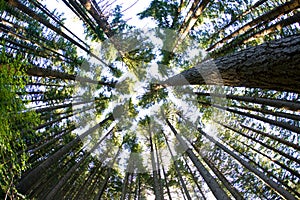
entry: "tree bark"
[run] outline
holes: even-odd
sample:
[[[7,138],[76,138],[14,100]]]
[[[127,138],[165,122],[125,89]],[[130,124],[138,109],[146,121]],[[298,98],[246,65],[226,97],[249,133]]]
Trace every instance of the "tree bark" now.
[[[237,20],[241,20],[243,16],[244,17],[245,16],[258,7],[263,4],[267,1],[269,0],[260,0],[258,1],[252,6],[237,16],[233,18],[230,22],[221,28],[222,29],[217,30],[217,32],[210,37],[213,38],[218,35],[221,35],[225,30],[227,28],[234,24]]]
[[[213,57],[217,57],[229,51],[234,48],[252,41],[274,32],[275,30],[281,31],[283,27],[285,27],[298,22],[300,19],[300,14],[298,13],[297,13],[293,15],[274,24],[269,25],[265,22],[254,28],[250,29],[243,34],[244,35],[239,35],[236,39],[231,42],[226,44],[222,47],[218,49],[213,53]]]
[[[288,183],[284,182],[284,180],[267,171],[269,169],[262,167],[260,163],[253,160],[250,156],[246,154],[244,149],[240,148],[240,149],[235,148],[234,145],[229,144],[227,141],[224,141],[224,145],[225,144],[229,147],[233,149],[235,149],[236,152],[246,158],[248,163],[259,170],[265,172],[267,177],[272,178],[273,178],[278,182],[278,186],[280,184],[284,186],[288,189],[293,193],[300,197],[300,195],[295,189],[288,185]]]
[[[167,124],[175,135],[177,139],[183,147],[183,149],[187,149],[186,152],[186,153],[189,157],[198,170],[205,181],[216,198],[221,200],[222,199],[227,200],[231,199],[228,196],[221,187],[211,174],[209,172],[199,160],[192,150],[191,150],[183,139],[177,132],[167,118],[166,120]]]
[[[83,77],[72,74],[70,74],[58,71],[59,70],[53,70],[34,66],[26,70],[26,72],[28,75],[40,77],[45,77],[56,78],[64,80],[70,80],[74,81],[90,83],[95,84],[103,85],[113,87],[115,87],[115,83],[109,83],[101,81],[94,80],[86,77]]]
[[[171,193],[168,185],[169,183],[167,177],[167,175],[164,168],[164,166],[162,163],[162,169],[164,176],[165,183],[167,191],[168,196],[169,198],[169,200],[172,200]]]
[[[275,121],[277,120],[270,119],[256,115],[250,113],[244,112],[237,110],[235,110],[231,108],[225,107],[218,105],[213,104],[212,106],[210,103],[202,102],[198,102],[201,104],[206,105],[210,105],[213,107],[223,110],[225,110],[234,113],[244,116],[254,119],[255,119],[271,124],[288,130],[292,131],[296,133],[300,133],[300,127],[294,126],[289,124],[285,122]]]
[[[79,167],[81,163],[85,161],[85,159],[89,156],[91,152],[93,152],[108,135],[111,134],[114,128],[113,128],[105,134],[105,136],[100,139],[93,147],[90,151],[85,154],[83,158],[74,165],[59,181],[51,190],[46,197],[45,200],[50,200],[54,199],[54,198],[56,194],[59,190],[66,182],[71,176],[75,170]]]
[[[163,200],[163,196],[160,190],[160,185],[159,183],[157,167],[154,154],[156,152],[154,152],[152,136],[151,130],[149,130],[150,138],[149,137],[150,145],[151,161],[152,166],[153,178],[154,183],[153,187],[155,195],[156,200]]]
[[[191,200],[191,197],[184,181],[182,177],[181,173],[179,169],[178,164],[173,154],[169,145],[169,143],[165,134],[163,132],[163,134],[165,138],[166,143],[169,151],[171,155],[171,157],[173,161],[174,166],[180,182],[182,187],[184,191],[183,195],[184,193],[188,199],[189,200]]]
[[[215,122],[224,127],[241,135],[246,138],[258,143],[264,147],[273,151],[279,154],[284,157],[285,157],[294,162],[298,162],[296,163],[300,164],[300,160],[299,160],[288,154],[277,149],[272,146],[269,145],[264,142],[250,136],[225,124],[222,123],[214,120]],[[296,175],[300,177],[300,174],[298,174]]]
[[[213,98],[215,97],[220,98],[226,98],[234,100],[242,101],[247,102],[258,104],[266,105],[278,108],[285,109],[293,111],[300,111],[300,102],[291,101],[287,100],[278,99],[266,98],[261,97],[241,96],[229,94],[225,95],[227,94],[208,93],[202,92],[195,92],[196,95],[203,96],[209,96]]]
[[[260,88],[274,90],[295,92],[300,93],[300,35],[296,35],[245,49],[239,52],[213,60],[206,61],[190,69],[184,71],[170,78],[160,83],[164,86],[189,85],[223,85],[237,87],[245,87]]]
[[[110,115],[110,116],[82,134],[80,137],[78,137],[67,144],[64,147],[60,149],[50,157],[48,158],[42,163],[34,169],[31,172],[21,179],[17,187],[20,192],[24,194],[27,194],[32,186],[39,180],[44,172],[48,170],[49,166],[50,167],[65,154],[81,141],[81,138],[85,137],[96,130],[102,125],[108,121],[108,120],[113,119],[112,115]]]
[[[202,190],[201,191],[201,187],[198,182],[199,182],[196,177],[192,171],[192,170],[188,164],[188,163],[185,159],[186,163],[186,166],[188,170],[189,173],[191,174],[192,178],[198,189],[201,194],[201,196],[202,196],[204,200],[206,200],[206,198]]]
[[[290,1],[285,3],[262,15],[253,20],[252,20],[240,28],[211,46],[206,50],[209,51],[213,49],[218,46],[218,45],[223,43],[236,36],[245,32],[249,29],[258,24],[262,22],[268,21],[272,21],[274,19],[278,16],[289,12],[300,7],[300,1],[298,0],[292,0]]]
[[[113,168],[113,166],[115,162],[121,151],[121,145],[118,149],[118,150],[115,156],[112,161],[112,166],[108,168],[110,169],[107,170],[107,173],[105,177],[104,182],[102,183],[100,188],[95,198],[95,200],[101,200],[101,198],[108,183],[109,179],[110,179]]]
[[[297,150],[300,151],[300,146],[296,144],[280,138],[270,134],[250,127],[242,124],[240,124],[241,127],[254,132],[259,134],[270,138],[280,143],[284,144]]]
[[[222,144],[214,139],[214,138],[205,133],[204,131],[199,128],[198,131],[221,149],[227,153],[234,158],[246,168],[253,173],[269,186],[282,197],[291,200],[296,200],[296,198],[289,192],[283,188],[277,183],[275,182],[263,173],[246,161],[241,158],[241,157],[237,155]]]
[[[200,15],[201,15],[203,11],[207,6],[211,0],[202,0],[200,4],[198,5],[197,9],[193,11],[192,16],[185,22],[188,24],[184,24],[184,29],[181,29],[180,34],[180,39],[183,40],[187,35],[189,31],[193,28],[195,24],[198,20]]]

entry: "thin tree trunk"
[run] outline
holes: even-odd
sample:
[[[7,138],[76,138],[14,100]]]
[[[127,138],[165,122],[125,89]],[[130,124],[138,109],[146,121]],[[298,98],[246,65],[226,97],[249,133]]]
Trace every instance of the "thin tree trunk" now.
[[[214,120],[215,122],[224,127],[232,131],[238,133],[236,134],[242,135],[242,136],[255,142],[258,143],[264,147],[273,151],[284,157],[288,158],[289,160],[297,163],[300,164],[300,160],[288,154],[277,149],[272,146],[269,145],[264,142],[250,136],[242,132],[227,125],[222,123],[215,120]],[[299,173],[295,174],[295,175],[300,177],[300,175]]]
[[[103,167],[101,167],[101,163],[98,168],[92,173],[90,175],[82,187],[82,188],[81,192],[77,193],[77,194],[74,199],[77,200],[84,199],[85,193],[88,189],[89,185],[90,186],[95,184],[92,184],[93,179],[95,176],[96,175],[98,176],[103,171]]]
[[[124,181],[122,187],[122,191],[121,200],[125,200],[126,199],[127,189],[129,176],[129,172],[126,172],[125,174]]]
[[[254,132],[259,134],[270,138],[280,143],[284,144],[297,150],[300,151],[300,146],[296,144],[280,138],[270,134],[250,127],[242,124],[240,124],[241,127]]]
[[[162,199],[164,195],[163,194],[164,194],[162,184],[162,180],[161,176],[160,167],[161,164],[159,160],[159,152],[157,146],[157,141],[154,141],[155,152],[156,156],[157,164],[157,171],[158,175],[159,185],[160,194],[162,194],[162,195]]]
[[[94,80],[86,77],[76,76],[78,75],[70,74],[66,73],[55,70],[43,68],[36,66],[35,66],[28,68],[26,71],[28,75],[40,77],[45,77],[56,78],[64,80],[69,80],[76,81],[84,83],[89,83],[103,85],[113,87],[115,87],[115,83],[109,83],[101,81]]]
[[[223,94],[211,93],[199,92],[195,92],[196,95],[200,96],[204,96],[208,97],[209,96],[213,98],[215,97],[220,98],[222,98],[247,102],[258,104],[266,105],[278,108],[285,109],[293,111],[300,111],[300,102],[297,102],[288,100],[276,99],[260,97],[242,96],[235,95],[229,94]]]
[[[178,164],[173,154],[169,145],[168,139],[167,138],[163,132],[163,136],[164,135],[167,146],[172,158],[174,166],[180,182],[185,194],[187,195],[185,196],[189,199],[187,200],[191,200],[192,199],[187,188],[182,176],[178,166]]]
[[[172,199],[170,191],[168,184],[169,184],[166,172],[165,171],[163,163],[162,165],[162,169],[164,176],[165,183],[167,191],[167,192],[169,199],[169,200],[173,200]]]
[[[41,146],[45,147],[46,146],[49,144],[51,144],[53,140],[56,140],[56,138],[59,138],[65,135],[70,133],[77,128],[75,127],[77,126],[73,125],[71,127],[55,133],[54,135],[49,135],[44,139],[37,142],[27,147],[26,151],[30,152],[32,151],[34,152],[39,150],[43,148]],[[20,154],[21,152],[21,151],[17,153]]]
[[[140,174],[139,173],[135,176],[137,176],[135,183],[136,181],[136,183],[134,195],[134,198],[132,199],[137,200],[138,199],[139,187],[140,178]]]
[[[268,1],[269,0],[260,0],[258,1],[252,6],[240,14],[238,16],[234,17],[233,18],[229,23],[224,26],[213,35],[212,38],[218,35],[219,35],[225,31],[225,29],[229,27],[239,20],[240,20],[245,16],[258,7]]]
[[[62,27],[67,31],[74,37],[79,41],[85,45],[87,48],[89,45],[87,43],[82,40],[75,34],[71,31],[62,23],[61,23],[59,19],[54,15],[44,6],[40,3],[36,1],[32,0],[30,0],[32,3],[46,14],[58,24]]]
[[[133,182],[134,174],[132,173],[130,173],[130,183],[129,190],[128,199],[131,200],[132,190]]]
[[[226,107],[225,107],[218,105],[213,104],[213,105],[210,106],[223,110],[224,110],[241,115],[254,119],[255,119],[271,124],[276,126],[281,127],[294,132],[296,133],[300,133],[300,127],[294,126],[289,124],[285,122],[282,122],[270,119],[256,115],[244,112],[243,112]],[[208,103],[202,102],[198,102],[205,105],[211,105]]]
[[[203,156],[202,157],[205,162],[214,173],[219,179],[222,183],[234,197],[235,199],[240,200],[244,199],[241,195],[231,184],[227,179],[214,165],[207,157]]]
[[[291,200],[296,200],[296,198],[289,192],[283,188],[282,187],[267,176],[265,174],[254,167],[249,163],[234,153],[226,147],[217,141],[212,137],[207,134],[199,128],[198,131],[212,142],[214,143],[220,148],[234,158],[246,168],[253,173],[258,177],[265,183],[268,185],[281,196],[284,198]]]
[[[289,12],[300,7],[300,1],[298,0],[292,0],[290,1],[285,3],[262,15],[252,20],[240,28],[229,35],[225,37],[219,41],[208,48],[207,51],[209,51],[213,49],[219,45],[220,44],[224,43],[230,39],[236,36],[245,32],[250,28],[262,22],[268,21],[272,21],[274,19],[278,16]]]
[[[206,200],[206,198],[203,192],[202,191],[197,179],[191,169],[186,160],[185,159],[186,163],[186,167],[187,167],[189,172],[192,176],[192,178],[198,189],[201,194],[201,196],[202,196],[204,200]]]
[[[82,164],[81,163],[85,161],[85,160],[90,154],[92,152],[98,147],[107,136],[111,134],[114,128],[111,128],[105,136],[98,141],[89,152],[84,155],[83,158],[74,165],[60,180],[55,186],[55,187],[51,189],[51,190],[45,198],[45,200],[50,200],[54,199],[54,198],[56,194],[59,190],[66,182],[71,176],[76,169]]]
[[[179,74],[169,78],[161,83],[164,86],[189,85],[222,85],[238,87],[247,87],[269,89],[273,90],[288,91],[300,93],[300,83],[299,79],[300,75],[300,35],[296,35],[248,48],[239,52],[213,60],[209,60],[198,65]],[[285,69],[283,74],[283,69]]]
[[[236,39],[231,42],[226,44],[221,48],[217,50],[214,53],[214,57],[220,55],[229,51],[240,45],[245,44],[254,40],[256,40],[277,30],[281,32],[282,28],[298,22],[300,19],[300,14],[298,13],[293,15],[274,24],[267,26],[267,22],[265,22],[257,27],[250,29],[245,33],[241,35]],[[262,26],[261,30],[258,29]]]
[[[258,154],[259,154],[269,159],[270,161],[275,163],[282,168],[288,171],[293,175],[296,177],[300,177],[300,174],[296,171],[288,167],[284,164],[280,162],[279,161],[274,159],[261,151],[254,148],[253,146],[249,145],[242,141],[238,140],[238,142],[250,149],[257,153]]]
[[[150,144],[150,148],[151,160],[153,176],[154,183],[153,187],[155,195],[155,198],[158,200],[163,200],[163,194],[162,196],[159,186],[160,188],[159,183],[159,181],[157,171],[157,167],[154,154],[155,153],[154,151],[152,138],[152,134],[151,130],[149,130],[150,138],[149,137]]]
[[[121,151],[121,147],[120,146],[116,154],[116,155],[112,161],[112,165],[108,170],[104,180],[104,183],[102,183],[100,188],[95,198],[95,200],[101,200],[102,194],[103,196],[104,190],[105,190],[109,180],[110,179],[113,168],[113,166],[115,162]]]
[[[42,144],[37,146],[36,148],[32,149],[33,148],[29,149],[28,147],[28,152],[30,153],[34,153],[41,150],[42,149],[54,143],[58,140],[65,136],[65,135],[70,134],[74,129],[75,131],[76,127],[74,125],[70,130],[66,131],[65,132],[61,134],[56,137],[54,137],[46,142]]]
[[[8,3],[12,6],[17,8],[23,12],[24,13],[25,13],[29,16],[38,21],[50,29],[67,39],[74,44],[79,47],[83,50],[87,52],[88,53],[90,53],[90,51],[86,48],[80,44],[63,32],[58,28],[53,25],[45,19],[41,17],[29,8],[27,7],[17,0],[8,0]]]
[[[109,115],[109,116],[98,124],[93,127],[85,132],[79,137],[78,137],[67,144],[62,148],[60,149],[50,157],[48,158],[42,163],[34,169],[28,174],[20,180],[19,184],[17,186],[18,189],[21,193],[26,194],[29,192],[31,187],[39,180],[43,173],[47,171],[50,166],[51,166],[57,161],[65,154],[75,146],[81,141],[81,138],[83,138],[95,131],[101,126],[107,122],[108,121],[113,119],[112,115]]]
[[[191,150],[183,139],[177,132],[167,118],[166,120],[167,124],[175,135],[177,139],[180,143],[182,145],[183,149],[186,149],[186,152],[188,156],[194,164],[207,184],[212,192],[214,194],[217,199],[224,199],[229,200],[229,198],[228,196],[221,187],[211,174],[209,172],[199,160],[192,150]]]
[[[290,119],[296,121],[300,121],[300,115],[297,115],[288,113],[273,111],[265,109],[260,109],[252,107],[232,105],[233,107],[241,109],[248,110],[256,112],[259,112],[265,115],[272,115],[276,117],[280,117]]]
[[[260,165],[260,164],[256,162],[246,154],[245,153],[244,149],[238,149],[234,147],[234,146],[230,144],[226,141],[223,142],[231,148],[236,150],[235,151],[241,155],[246,158],[248,163],[252,163],[254,166],[252,167],[256,167],[259,170],[265,171],[266,175],[271,178],[273,178],[280,184],[284,186],[288,189],[293,193],[300,197],[300,194],[294,189],[296,188],[291,188],[283,179],[276,176],[274,174],[267,171],[268,169],[265,168]]]
[[[200,15],[201,15],[203,11],[207,6],[211,0],[202,0],[200,4],[197,9],[193,12],[193,14],[185,26],[185,29],[181,32],[180,33],[180,38],[183,39],[187,36],[188,32],[193,28],[195,24],[198,20]]]

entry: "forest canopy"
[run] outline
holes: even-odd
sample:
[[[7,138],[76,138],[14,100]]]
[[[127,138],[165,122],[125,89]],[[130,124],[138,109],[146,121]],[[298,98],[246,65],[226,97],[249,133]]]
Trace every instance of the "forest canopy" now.
[[[200,0],[151,0],[147,1],[91,0],[0,0],[1,29],[0,82],[0,181],[0,198],[11,199],[154,199],[300,199],[300,161],[300,99],[300,26],[300,0],[226,0],[222,1]]]

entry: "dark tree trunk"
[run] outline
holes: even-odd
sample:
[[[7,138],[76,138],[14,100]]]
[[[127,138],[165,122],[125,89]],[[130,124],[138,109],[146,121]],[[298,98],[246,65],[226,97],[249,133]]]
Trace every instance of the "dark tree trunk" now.
[[[90,153],[94,151],[107,136],[112,133],[113,129],[113,127],[108,133],[97,142],[90,151],[91,152],[86,153],[83,158],[74,165],[59,181],[51,190],[48,194],[45,199],[48,200],[50,200],[54,198],[56,194],[59,190],[66,182],[72,175],[75,170],[80,166],[80,164],[86,160],[90,154]]]
[[[250,113],[244,112],[230,108],[221,106],[219,105],[212,104],[214,105],[209,104],[211,103],[202,102],[198,102],[204,105],[210,105],[213,107],[223,110],[224,110],[241,115],[251,118],[259,120],[276,126],[281,127],[294,132],[296,133],[300,133],[300,127],[294,126],[289,124],[285,122],[275,121],[277,120],[270,119],[256,115]]]
[[[215,122],[224,127],[239,134],[240,135],[257,143],[258,143],[264,147],[273,151],[284,157],[288,158],[289,160],[297,163],[300,164],[300,160],[288,154],[277,149],[272,146],[271,146],[266,143],[248,135],[232,127],[217,121],[215,121]],[[297,174],[295,175],[300,177],[300,174]]]
[[[286,190],[280,185],[267,176],[262,172],[243,159],[225,146],[204,132],[203,130],[199,129],[198,130],[198,131],[212,142],[214,143],[221,149],[227,153],[234,158],[246,168],[253,173],[268,185],[275,191],[279,194],[284,198],[291,200],[296,200],[296,199],[291,193]]]
[[[186,152],[186,153],[191,160],[194,164],[207,184],[212,192],[218,200],[219,199],[229,200],[228,196],[221,187],[211,174],[209,172],[199,160],[192,150],[191,150],[183,139],[177,132],[167,118],[166,121],[168,125],[180,143],[182,145],[183,149],[187,149]]]
[[[58,150],[55,154],[48,158],[42,163],[34,169],[31,172],[21,179],[17,187],[20,192],[24,194],[27,194],[30,190],[33,185],[41,178],[43,173],[45,173],[48,169],[50,167],[64,155],[81,141],[82,140],[80,139],[85,137],[96,130],[102,125],[108,121],[108,120],[113,119],[112,115],[111,115],[102,121],[98,124],[82,134],[80,137],[78,137],[67,144],[62,148]]]
[[[182,176],[178,166],[178,163],[172,152],[168,142],[167,138],[163,132],[167,146],[172,158],[175,169],[184,192],[183,194],[185,194],[188,199],[188,200],[192,200],[192,199],[187,188]]]
[[[170,78],[160,83],[164,86],[189,85],[222,85],[238,87],[246,87],[259,88],[283,91],[288,91],[300,93],[300,35],[296,35],[245,49],[239,52],[213,60],[209,60]]]
[[[212,50],[214,48],[219,44],[221,44],[236,36],[241,34],[245,32],[250,28],[262,22],[267,22],[271,21],[280,15],[287,13],[293,10],[298,8],[300,5],[300,4],[299,0],[292,0],[283,4],[264,14],[252,20],[240,28],[229,35],[225,37],[218,42],[213,45],[209,48],[206,50],[208,51]]]
[[[150,138],[149,137],[150,145],[151,162],[151,163],[153,175],[153,179],[154,183],[153,187],[156,199],[158,200],[162,200],[163,198],[163,196],[160,190],[160,186],[159,181],[160,181],[158,177],[157,165],[155,159],[155,152],[154,152],[152,136],[151,130],[149,130]]]
[[[192,171],[190,167],[186,161],[186,166],[189,172],[192,176],[192,178],[198,189],[201,194],[202,198],[205,200],[206,200],[206,198],[202,190],[201,189],[201,188],[196,177]]]
[[[276,99],[260,97],[242,96],[229,94],[225,95],[227,94],[208,93],[202,92],[195,92],[196,95],[210,97],[214,98],[214,97],[234,100],[248,102],[258,104],[266,105],[278,108],[281,108],[293,111],[300,111],[300,102],[290,101],[291,100]],[[300,118],[296,118],[295,120],[299,119]]]
[[[300,151],[300,146],[296,144],[280,138],[270,134],[250,127],[242,124],[240,124],[241,127],[254,132],[259,134],[270,138],[280,143],[284,144],[293,148],[299,151]]]

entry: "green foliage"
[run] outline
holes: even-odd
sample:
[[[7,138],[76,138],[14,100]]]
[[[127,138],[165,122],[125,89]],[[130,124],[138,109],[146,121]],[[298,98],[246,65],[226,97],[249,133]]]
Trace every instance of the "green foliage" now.
[[[168,93],[166,89],[164,88],[157,88],[157,85],[155,84],[150,84],[148,88],[147,87],[148,91],[146,91],[143,95],[139,97],[139,106],[141,106],[144,108],[148,108],[161,101],[164,101],[168,95]]]
[[[1,123],[0,130],[0,157],[1,161],[0,168],[0,173],[2,196],[6,194],[10,197],[16,197],[16,192],[15,185],[20,177],[22,172],[28,167],[29,163],[27,163],[28,157],[26,150],[26,144],[30,139],[34,133],[30,129],[39,123],[39,117],[34,111],[26,111],[25,105],[15,92],[23,91],[26,83],[26,76],[20,67],[25,63],[18,59],[15,60],[7,58],[3,50],[1,54],[0,75],[0,119]]]
[[[138,14],[141,19],[149,17],[153,17],[157,22],[158,26],[162,28],[176,28],[171,26],[175,17],[178,13],[177,14],[178,7],[178,3],[175,1],[162,0],[162,1],[157,0],[153,0],[148,8],[144,11]]]

